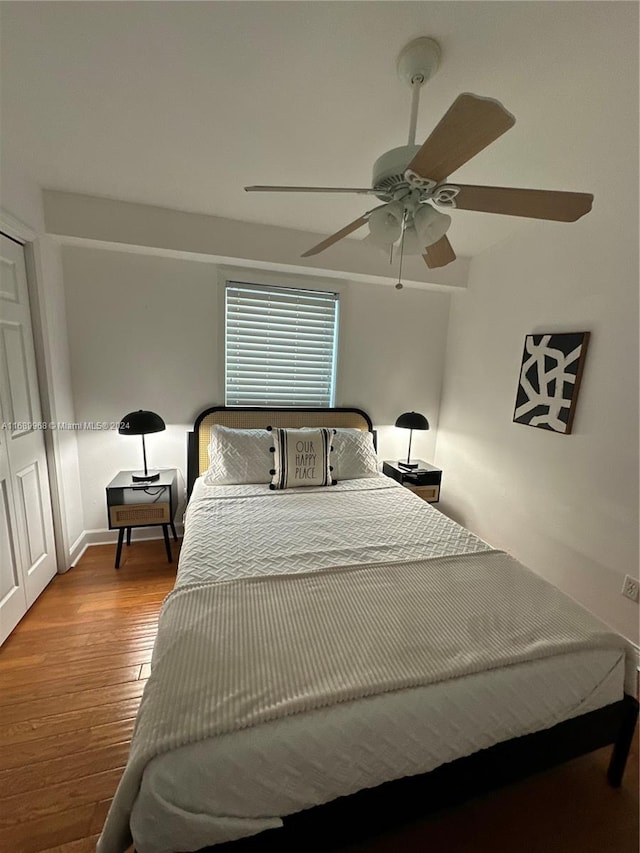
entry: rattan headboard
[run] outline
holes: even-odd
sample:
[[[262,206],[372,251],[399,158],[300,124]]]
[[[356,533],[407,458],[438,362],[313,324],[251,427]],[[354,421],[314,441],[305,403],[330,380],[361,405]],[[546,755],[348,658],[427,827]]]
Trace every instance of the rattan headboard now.
[[[287,408],[233,407],[215,406],[205,410],[195,419],[193,432],[188,432],[187,494],[190,496],[196,478],[205,472],[209,465],[208,449],[211,427],[216,424],[238,429],[276,427],[313,427],[356,428],[374,433],[370,417],[360,409],[344,408]]]

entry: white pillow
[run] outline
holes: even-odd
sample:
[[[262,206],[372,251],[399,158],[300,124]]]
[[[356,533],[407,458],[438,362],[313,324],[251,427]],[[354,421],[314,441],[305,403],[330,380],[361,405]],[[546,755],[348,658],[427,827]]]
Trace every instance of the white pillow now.
[[[234,485],[258,483],[269,483],[271,479],[270,470],[273,464],[271,451],[272,441],[270,434],[265,429],[234,429],[215,424],[211,429],[210,443],[208,447],[210,464],[203,478],[206,485]]]
[[[270,449],[273,443],[270,433],[263,429],[236,429],[215,425],[211,429],[211,436],[208,448],[210,464],[203,478],[207,485],[235,485],[255,483],[270,483],[273,458]],[[373,443],[372,433],[353,428],[338,428],[333,438],[334,451],[332,455],[333,477],[337,481],[378,476],[378,462]]]
[[[330,486],[336,483],[332,475],[333,430],[328,428],[308,429],[276,428],[270,431],[274,460],[271,472],[273,476],[269,489],[283,489],[313,486]]]
[[[349,479],[356,479],[378,476],[378,462],[373,443],[373,437],[372,433],[353,428],[338,428],[333,438],[334,451],[332,455],[333,477],[339,481]]]

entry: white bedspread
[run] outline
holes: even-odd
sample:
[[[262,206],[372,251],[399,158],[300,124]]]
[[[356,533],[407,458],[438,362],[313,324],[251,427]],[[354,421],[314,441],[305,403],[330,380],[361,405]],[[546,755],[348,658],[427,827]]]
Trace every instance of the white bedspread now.
[[[624,673],[623,641],[612,644],[610,635],[606,641],[519,665],[506,666],[445,681],[314,709],[185,745],[157,757],[147,765],[131,818],[131,828],[138,853],[176,853],[249,835],[280,824],[283,815],[392,778],[419,773],[502,740],[536,731],[621,698]],[[262,486],[206,487],[198,483],[188,510],[177,585],[182,593],[203,582],[314,571],[342,566],[413,561],[445,555],[482,553],[493,559],[492,548],[395,483],[383,477],[342,483],[334,488],[273,492]],[[478,642],[496,626],[477,623]],[[119,849],[104,838],[101,851]],[[594,636],[607,634],[594,619]]]
[[[335,486],[272,491],[265,485],[205,486],[201,479],[197,480],[186,515],[185,534],[178,571],[177,585],[250,576],[296,573],[347,565],[408,561],[430,557],[485,552],[493,548],[385,475],[377,477],[343,481]]]

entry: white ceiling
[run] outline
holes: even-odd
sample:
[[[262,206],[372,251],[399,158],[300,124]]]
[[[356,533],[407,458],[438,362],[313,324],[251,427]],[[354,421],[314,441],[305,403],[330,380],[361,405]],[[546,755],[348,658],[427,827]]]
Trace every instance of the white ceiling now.
[[[79,2],[1,2],[2,32],[2,157],[16,163],[42,186],[329,234],[359,215],[369,203],[361,196],[246,195],[245,183],[369,186],[373,161],[386,149],[407,143],[410,91],[396,76],[395,59],[406,42],[424,34],[438,39],[442,49],[442,67],[423,90],[417,138],[422,142],[457,95],[465,90],[499,99],[518,119],[514,128],[455,174],[461,182],[596,192],[606,178],[601,168],[617,123],[615,93],[618,87],[638,84],[625,78],[624,58],[638,54],[632,4],[612,2]],[[459,255],[473,255],[529,224],[528,220],[457,211],[449,236]]]

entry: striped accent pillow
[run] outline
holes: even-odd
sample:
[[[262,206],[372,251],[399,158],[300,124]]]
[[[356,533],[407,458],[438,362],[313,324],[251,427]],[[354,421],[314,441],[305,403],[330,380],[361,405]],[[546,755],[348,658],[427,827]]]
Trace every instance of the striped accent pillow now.
[[[334,431],[326,428],[306,429],[269,428],[272,434],[273,442],[271,449],[274,457],[274,465],[270,472],[272,476],[270,489],[283,489],[308,486],[327,486],[335,483],[332,476],[331,453],[333,449],[331,442]]]

